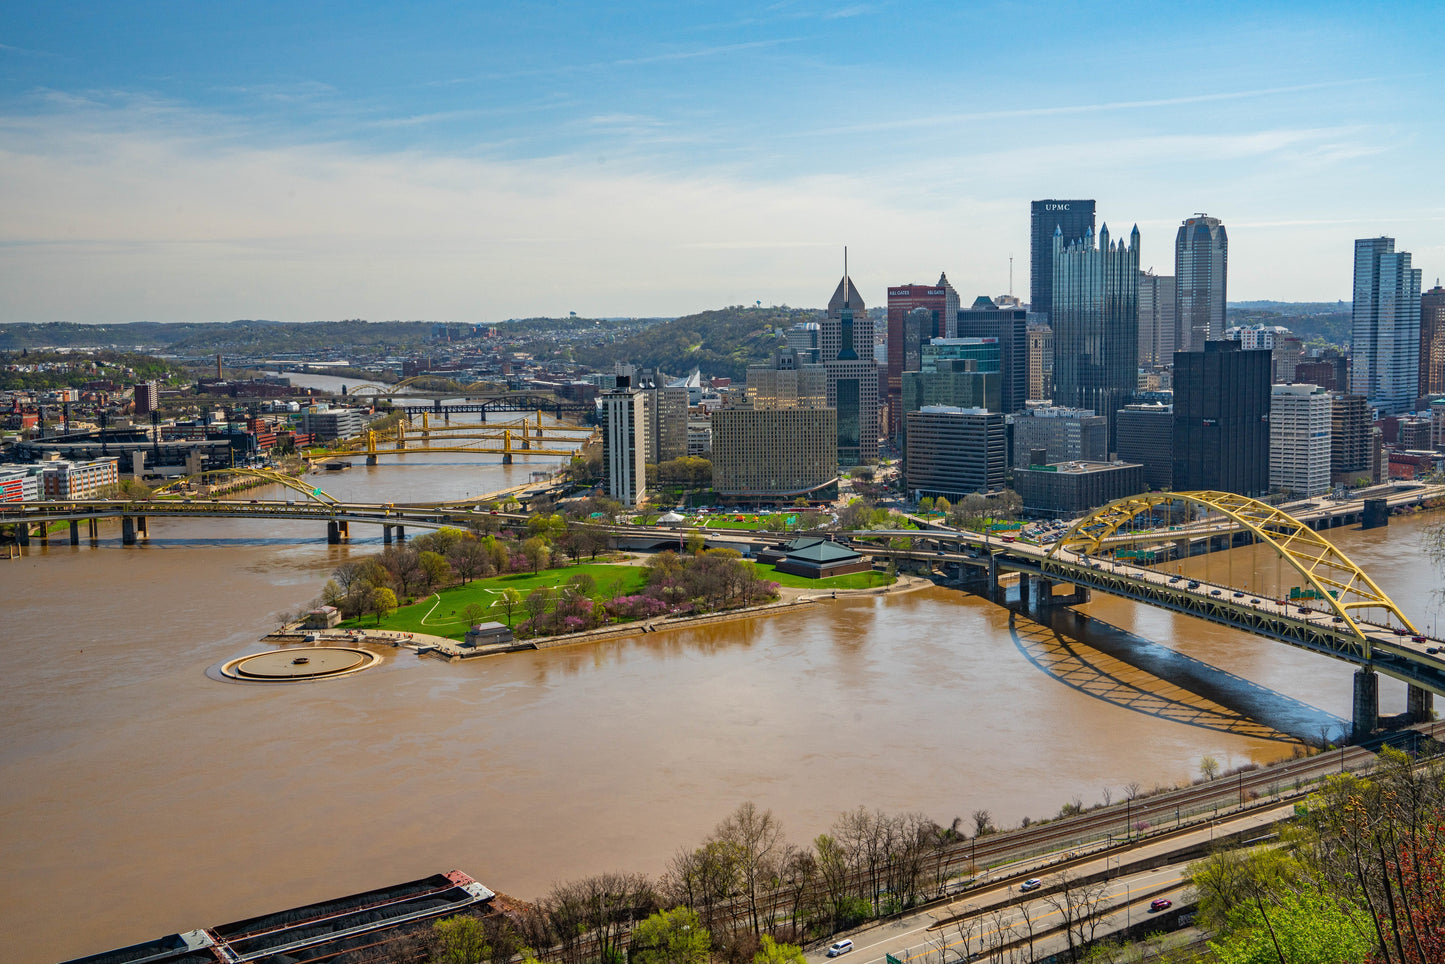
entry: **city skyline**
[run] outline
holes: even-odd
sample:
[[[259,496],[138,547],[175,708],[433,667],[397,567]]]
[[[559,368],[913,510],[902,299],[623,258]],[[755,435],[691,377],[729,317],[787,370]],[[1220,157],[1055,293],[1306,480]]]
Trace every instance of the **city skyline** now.
[[[1438,100],[1441,27],[1422,3],[1366,12],[1343,4],[1200,8],[895,5],[637,6],[614,12],[571,3],[532,12],[356,4],[345,18],[277,3],[228,8],[126,7],[87,3],[24,8],[0,30],[0,198],[8,213],[0,233],[0,322],[372,318],[491,322],[532,315],[677,315],[726,304],[816,304],[820,278],[836,276],[841,246],[853,248],[853,273],[868,304],[884,304],[888,285],[948,272],[963,299],[1008,291],[1027,297],[1031,200],[1090,197],[1123,224],[1139,223],[1147,255],[1140,266],[1167,274],[1172,230],[1193,211],[1209,211],[1231,227],[1230,295],[1239,300],[1348,300],[1351,241],[1391,234],[1431,278],[1445,270],[1444,205],[1428,193],[1442,135],[1429,122]],[[1390,48],[1390,64],[1362,66],[1359,48]],[[1210,72],[1196,69],[1198,51],[1209,50]]]

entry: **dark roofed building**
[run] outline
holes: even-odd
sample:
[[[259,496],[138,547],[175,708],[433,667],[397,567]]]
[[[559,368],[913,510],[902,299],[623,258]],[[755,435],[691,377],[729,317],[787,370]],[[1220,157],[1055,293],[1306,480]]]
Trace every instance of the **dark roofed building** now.
[[[850,548],[817,536],[804,536],[793,540],[779,548],[771,548],[760,552],[758,558],[760,562],[773,564],[778,571],[810,578],[823,578],[829,576],[868,571],[872,569],[871,559]]]

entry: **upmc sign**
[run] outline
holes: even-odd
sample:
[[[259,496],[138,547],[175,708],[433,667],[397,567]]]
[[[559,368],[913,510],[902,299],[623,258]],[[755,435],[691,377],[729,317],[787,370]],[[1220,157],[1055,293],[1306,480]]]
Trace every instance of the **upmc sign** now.
[[[1045,205],[1046,211],[1068,211],[1071,206],[1067,203],[1049,203]]]

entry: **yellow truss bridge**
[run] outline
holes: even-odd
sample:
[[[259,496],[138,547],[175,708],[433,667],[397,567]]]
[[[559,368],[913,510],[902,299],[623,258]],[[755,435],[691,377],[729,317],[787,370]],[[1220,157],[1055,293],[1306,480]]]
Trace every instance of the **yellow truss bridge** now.
[[[1061,559],[1065,553],[1093,556],[1112,551],[1120,542],[1134,542],[1138,539],[1121,540],[1141,517],[1151,522],[1156,508],[1186,503],[1227,518],[1229,531],[1246,530],[1259,542],[1269,546],[1307,581],[1317,599],[1332,609],[1353,632],[1365,636],[1357,621],[1367,610],[1381,610],[1414,635],[1418,631],[1395,602],[1387,596],[1371,578],[1332,543],[1309,526],[1276,507],[1245,496],[1215,491],[1153,493],[1126,498],[1102,507],[1078,520],[1048,552],[1049,559]],[[1160,543],[1218,532],[1214,528],[1171,530],[1154,531],[1153,538]]]
[[[433,425],[428,414],[424,413],[420,430],[401,420],[383,431],[367,430],[364,434],[348,441],[337,454],[365,454],[369,463],[374,463],[379,456],[439,452],[501,454],[507,463],[517,454],[569,457],[577,453],[576,446],[595,435],[595,429],[560,425],[544,425],[539,412],[533,423],[525,419],[499,425]]]
[[[223,484],[228,481],[240,478],[255,478],[266,482],[278,484],[305,496],[309,500],[328,506],[340,505],[339,501],[318,487],[311,486],[288,474],[260,468],[229,468],[208,471],[176,479],[154,490],[156,496],[174,495],[195,486]]]

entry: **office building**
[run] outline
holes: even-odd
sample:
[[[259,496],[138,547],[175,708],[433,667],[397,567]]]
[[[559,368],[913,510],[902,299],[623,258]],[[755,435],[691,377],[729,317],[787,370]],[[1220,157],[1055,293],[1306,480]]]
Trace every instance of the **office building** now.
[[[643,499],[646,489],[645,461],[646,433],[645,395],[634,388],[631,382],[632,375],[618,375],[615,388],[600,395],[603,435],[603,470],[609,495],[626,506],[634,506]]]
[[[1227,260],[1227,232],[1219,219],[1199,214],[1182,222],[1176,236],[1175,261],[1176,294],[1175,309],[1175,351],[1199,351],[1207,341],[1223,338],[1226,314]]]
[[[793,325],[784,332],[787,346],[797,352],[800,361],[804,363],[819,363],[821,359],[821,326],[814,322],[804,322]]]
[[[945,274],[933,285],[909,284],[889,287],[887,293],[887,381],[891,428],[896,428],[898,404],[901,396],[901,376],[904,371],[918,371],[916,356],[910,358],[909,351],[934,338],[952,336],[956,315],[960,305],[958,294],[948,281]]]
[[[156,381],[152,380],[134,385],[134,415],[139,416],[146,416],[151,413],[159,410],[159,387]]]
[[[836,411],[837,461],[841,466],[877,462],[881,426],[879,402],[880,374],[873,352],[873,323],[861,298],[846,271],[829,303],[828,314],[821,328],[821,356],[827,373],[828,405]]]
[[[984,409],[929,405],[905,415],[908,444],[904,467],[906,489],[917,498],[942,496],[957,502],[969,493],[996,491],[1004,487],[1007,468],[1005,415]]]
[[[369,421],[366,414],[361,409],[345,407],[331,408],[323,406],[311,406],[302,415],[300,430],[311,435],[318,441],[327,441],[359,435]]]
[[[1091,410],[1080,410],[1057,407],[1041,407],[1013,417],[1013,466],[1026,467],[1032,464],[1048,464],[1072,461],[1106,461],[1108,457],[1107,419]]]
[[[933,370],[903,373],[901,412],[904,416],[928,406],[944,406],[960,408],[982,408],[999,413],[1001,377],[998,372],[978,371],[977,362],[970,360],[943,360]],[[906,430],[899,435],[906,440]]]
[[[1437,282],[1436,286],[1421,295],[1421,317],[1419,358],[1420,372],[1418,394],[1421,399],[1445,394],[1445,290]]]
[[[1266,495],[1269,485],[1270,352],[1261,350],[1243,351],[1238,341],[1206,341],[1202,352],[1176,352],[1174,357],[1173,488],[1178,491],[1215,490],[1250,496]]]
[[[1173,451],[1172,447],[1173,405],[1156,402],[1128,404],[1116,414],[1116,442],[1118,459],[1143,465],[1143,483],[1151,490],[1172,490]]]
[[[1041,322],[1051,323],[1053,280],[1053,248],[1055,235],[1061,237],[1066,245],[1081,242],[1086,236],[1092,236],[1095,229],[1095,201],[1048,199],[1031,202],[1030,293],[1030,311],[1041,315]]]
[[[1076,244],[1066,244],[1061,233],[1054,238],[1053,306],[1054,401],[1061,406],[1092,410],[1112,420],[1113,414],[1137,388],[1139,253],[1139,232],[1136,226],[1131,233],[1129,243],[1111,241],[1106,224],[1099,233],[1097,246],[1092,233]]]
[[[1431,423],[1431,448],[1437,451],[1445,452],[1445,398],[1431,400],[1429,411]]]
[[[1175,308],[1175,277],[1155,275],[1152,268],[1139,273],[1138,291],[1139,307],[1139,336],[1138,365],[1148,367],[1163,366],[1171,363],[1174,350]]]
[[[679,379],[670,383],[663,374],[651,369],[637,369],[630,376],[631,386],[642,398],[644,425],[644,463],[658,464],[687,455],[687,416],[690,392],[685,380]]]
[[[1052,330],[1049,326],[1030,321],[1026,328],[1029,364],[1028,389],[1028,401],[1048,400],[1052,398],[1052,386],[1053,364]]]
[[[1374,482],[1374,431],[1370,406],[1363,396],[1333,393],[1331,397],[1331,455],[1330,462],[1331,484],[1353,486],[1362,480]]]
[[[799,363],[797,351],[788,348],[775,355],[770,365],[749,367],[746,392],[741,405],[716,410],[710,418],[714,490],[730,498],[763,501],[790,501],[796,497],[819,498],[836,489],[838,464],[836,412],[827,405],[828,375],[823,365]]]
[[[0,463],[0,502],[30,502],[39,501],[41,490],[40,485],[41,467],[37,465]]]
[[[1133,463],[1077,461],[1016,469],[1014,473],[1014,488],[1022,500],[1024,514],[1048,518],[1072,518],[1115,500],[1144,492],[1143,467]]]
[[[73,500],[98,498],[105,490],[119,483],[118,458],[113,456],[82,462],[54,458],[41,462],[40,490],[45,500]]]
[[[1302,359],[1295,365],[1295,380],[1319,385],[1335,392],[1347,392],[1349,387],[1349,378],[1350,368],[1348,356],[1334,348],[1326,348],[1317,355],[1307,359]]]
[[[1009,413],[1023,410],[1028,397],[1029,369],[1027,322],[1029,312],[1018,308],[1000,308],[987,298],[980,296],[971,307],[957,311],[956,334],[959,338],[996,339],[1000,353],[1001,393],[1001,411]]]
[[[1270,440],[1270,486],[1272,490],[1303,496],[1325,495],[1330,491],[1331,460],[1332,401],[1326,389],[1310,384],[1277,384],[1272,387],[1269,424]]]
[[[1355,241],[1352,347],[1351,394],[1364,395],[1380,414],[1396,414],[1413,410],[1419,385],[1421,303],[1421,271],[1412,267],[1409,252],[1396,252],[1394,238],[1380,237]]]

